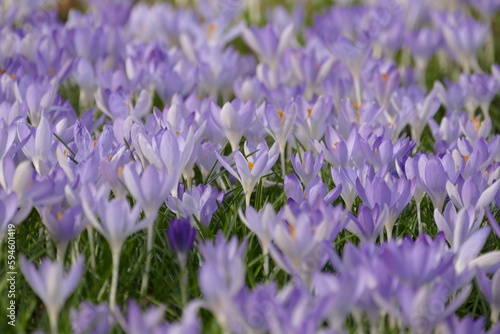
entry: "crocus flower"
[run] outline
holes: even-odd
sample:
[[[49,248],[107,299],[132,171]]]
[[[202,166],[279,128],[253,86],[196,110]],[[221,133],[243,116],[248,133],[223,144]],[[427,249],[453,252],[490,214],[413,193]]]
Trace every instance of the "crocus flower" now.
[[[269,150],[266,143],[264,142],[257,147],[258,151],[254,154],[246,158],[241,152],[237,152],[234,157],[236,164],[236,170],[232,167],[216,152],[217,157],[222,166],[241,183],[245,195],[247,208],[250,204],[251,195],[255,186],[261,177],[265,175],[272,167],[278,158],[279,146],[275,143]]]
[[[485,214],[479,214],[477,218],[476,217],[474,207],[471,205],[462,208],[457,212],[452,202],[449,202],[442,215],[436,208],[434,211],[434,218],[439,230],[443,232],[448,242],[456,253],[466,240],[479,230],[480,224]]]
[[[244,133],[252,124],[255,120],[255,106],[252,100],[242,105],[240,100],[236,100],[231,103],[225,103],[220,112],[220,121],[233,151],[237,150],[240,141]]]
[[[410,201],[413,195],[415,187],[415,183],[411,180],[401,179],[390,177],[387,181],[379,177],[374,177],[372,180],[366,179],[363,185],[359,179],[356,182],[356,187],[359,196],[368,207],[373,210],[375,209],[375,204],[383,208],[386,204],[389,212],[387,220],[385,224],[387,235],[389,239],[392,237],[392,231],[397,218]]]
[[[346,229],[357,236],[361,241],[374,242],[383,230],[388,214],[388,209],[385,205],[381,211],[377,203],[372,211],[371,209],[362,204],[359,205],[357,218],[350,214],[350,219],[348,225],[347,223]]]
[[[131,208],[127,198],[123,198],[108,200],[109,192],[108,188],[104,186],[96,190],[91,184],[83,187],[81,193],[83,210],[90,223],[105,237],[109,244],[112,252],[113,266],[110,299],[109,303],[111,311],[115,312],[116,296],[116,292],[118,281],[118,271],[121,252],[123,244],[128,237],[138,231],[148,227],[153,221],[148,217],[143,220],[139,221],[140,207],[138,204]]]
[[[435,19],[439,22],[437,26],[441,26],[443,36],[448,46],[462,64],[463,68],[466,73],[470,72],[471,68],[480,73],[480,69],[477,63],[476,54],[478,50],[484,43],[489,29],[489,25],[476,21],[470,17],[466,17],[460,13],[456,12],[445,12]]]
[[[323,165],[323,151],[318,155],[316,159],[314,158],[313,154],[309,152],[305,152],[301,160],[298,154],[295,157],[291,156],[291,162],[293,166],[295,171],[301,180],[305,187],[312,179],[317,176]]]
[[[476,278],[479,286],[483,295],[486,299],[490,305],[491,311],[491,320],[493,324],[498,321],[500,313],[500,270],[497,270],[493,276],[491,280],[487,278],[486,274],[482,271],[478,271]]]
[[[245,215],[239,208],[239,215],[242,221],[257,237],[261,246],[264,257],[265,255],[264,270],[266,276],[269,272],[269,265],[268,260],[269,246],[272,241],[272,234],[274,229],[280,218],[275,212],[271,204],[267,203],[265,208],[258,212],[252,207],[248,206],[245,211]]]
[[[30,263],[23,255],[20,260],[21,269],[25,278],[31,287],[43,302],[47,310],[49,316],[51,327],[51,333],[58,334],[58,323],[59,313],[65,302],[73,292],[77,286],[84,272],[84,260],[83,256],[79,256],[69,272],[65,273],[64,269],[64,265],[62,261],[57,261],[53,262],[48,259],[43,259],[38,271],[34,264]]]
[[[290,103],[283,109],[275,109],[271,104],[263,105],[264,110],[263,113],[263,126],[279,146],[282,164],[282,177],[286,176],[285,169],[285,149],[288,138],[295,124],[297,113],[297,105],[294,103]]]
[[[487,209],[493,201],[500,188],[500,181],[495,182],[487,188],[483,189],[480,189],[472,177],[456,187],[448,180],[446,184],[446,189],[450,198],[458,209],[472,207],[477,211]]]
[[[188,252],[192,249],[196,233],[196,231],[191,225],[188,219],[174,219],[170,221],[170,225],[167,229],[167,236],[170,246],[178,255],[180,259],[181,265],[183,267],[185,266],[186,256]]]
[[[245,283],[245,266],[242,258],[244,254],[246,242],[239,246],[236,236],[227,242],[220,231],[213,243],[209,242],[200,246],[200,250],[205,260],[202,265],[199,272],[199,279],[200,289],[207,306],[215,315],[216,319],[221,327],[229,330],[234,324],[235,318],[234,299],[243,288]]]
[[[131,194],[136,200],[144,211],[146,216],[152,216],[156,218],[159,209],[176,184],[172,176],[164,169],[159,170],[154,166],[147,166],[140,175],[136,164],[127,164],[123,169],[122,175],[125,184]]]
[[[80,305],[78,310],[74,309],[70,311],[71,326],[74,333],[77,334],[108,334],[114,326],[114,321],[110,313],[108,305],[104,303],[97,305],[93,305],[87,302],[84,302]]]
[[[202,184],[192,187],[192,189],[185,190],[183,184],[181,183],[178,188],[178,199],[173,196],[168,196],[166,203],[169,209],[178,214],[182,217],[187,218],[191,221],[191,223],[195,228],[197,221],[206,226],[209,225],[213,215],[217,210],[219,205],[221,205],[224,198],[225,192],[223,191],[219,191],[216,187],[206,186]]]
[[[143,313],[139,306],[138,306],[134,300],[130,300],[127,305],[128,305],[126,317],[121,325],[125,333],[130,334],[135,334],[147,332],[148,333],[154,333],[159,332],[160,327],[163,323],[165,308],[160,306],[153,306],[148,309]]]
[[[46,227],[53,241],[57,244],[58,252],[58,258],[60,261],[64,261],[64,257],[69,242],[85,229],[86,225],[86,222],[82,221],[82,209],[80,205],[78,205],[68,209],[63,209],[58,203],[49,209],[45,207],[40,209],[40,213],[43,223]]]

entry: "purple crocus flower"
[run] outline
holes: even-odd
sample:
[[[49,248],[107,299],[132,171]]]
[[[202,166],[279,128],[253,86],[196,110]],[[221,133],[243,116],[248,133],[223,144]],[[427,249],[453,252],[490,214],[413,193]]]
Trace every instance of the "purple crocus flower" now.
[[[64,257],[69,242],[85,229],[86,225],[86,222],[82,221],[82,208],[78,205],[68,209],[63,209],[58,203],[50,208],[44,207],[39,210],[41,215],[43,224],[45,225],[53,241],[57,244],[58,252],[58,259],[62,261]]]
[[[474,207],[472,205],[462,208],[457,212],[452,202],[449,202],[442,215],[436,208],[434,211],[434,218],[439,230],[443,232],[447,241],[456,253],[465,241],[478,231],[484,216],[481,212],[476,219]],[[482,233],[486,233],[484,230]]]
[[[462,183],[455,186],[448,180],[446,184],[446,189],[451,200],[458,209],[465,208],[472,206],[477,213],[481,210],[487,209],[493,201],[495,196],[500,189],[500,182],[498,181],[494,182],[493,184],[486,188],[486,186],[479,188],[477,184],[474,180],[474,178],[469,178]]]
[[[153,223],[151,218],[147,217],[139,222],[140,208],[138,204],[131,208],[127,198],[120,198],[109,200],[109,188],[105,185],[97,190],[91,183],[83,187],[81,193],[83,211],[91,224],[95,228],[105,237],[110,246],[112,254],[113,266],[110,299],[109,303],[111,311],[115,312],[116,300],[116,292],[118,281],[118,271],[120,258],[122,247],[126,239],[131,235],[141,230],[146,228]]]
[[[301,160],[298,154],[294,157],[292,154],[291,158],[291,162],[297,175],[298,175],[304,185],[307,186],[311,180],[317,176],[323,165],[323,151],[315,158],[311,152],[305,152]]]
[[[159,209],[167,197],[176,185],[172,176],[165,169],[159,170],[154,166],[147,166],[143,171],[141,176],[139,173],[140,165],[131,163],[125,166],[122,173],[124,182],[130,193],[137,201],[147,216],[156,218]]]
[[[58,323],[59,313],[65,302],[73,292],[77,286],[84,272],[84,258],[80,255],[75,262],[69,272],[65,273],[64,269],[64,265],[62,261],[57,261],[53,262],[48,259],[43,259],[38,270],[36,269],[34,264],[30,263],[24,256],[21,256],[20,265],[24,276],[33,290],[41,299],[46,307],[50,322],[52,334],[58,333]]]
[[[170,225],[167,229],[167,237],[171,248],[178,253],[185,255],[192,249],[196,233],[196,231],[191,225],[188,219],[184,219],[171,219]]]
[[[207,227],[209,225],[213,215],[217,210],[219,205],[221,205],[224,198],[224,191],[219,191],[216,187],[206,186],[202,184],[195,186],[189,190],[184,190],[184,185],[181,183],[178,188],[178,198],[171,196],[167,196],[166,204],[170,210],[179,214],[181,217],[188,218],[193,226],[196,226],[196,221],[198,221]]]
[[[476,278],[479,286],[483,295],[490,305],[491,311],[491,321],[494,323],[498,321],[500,314],[500,270],[497,270],[493,276],[491,280],[487,278],[486,274],[482,271],[478,271]]]
[[[442,210],[444,201],[447,195],[446,190],[446,183],[449,178],[449,175],[444,168],[442,160],[435,156],[428,158],[424,155],[421,155],[418,164],[418,183],[420,186],[430,198],[435,209]]]
[[[442,30],[443,36],[454,57],[461,63],[465,72],[469,73],[471,68],[480,73],[480,69],[477,62],[476,54],[478,50],[484,43],[489,29],[489,25],[477,21],[470,17],[465,16],[459,12],[444,12],[444,13],[436,15],[436,20],[441,28]]]
[[[267,203],[265,207],[257,213],[257,212],[252,206],[248,206],[245,211],[245,215],[239,208],[239,215],[242,221],[257,237],[261,246],[264,257],[265,255],[264,270],[265,275],[269,274],[269,265],[268,258],[269,248],[272,241],[272,235],[274,228],[281,218],[275,212],[271,204]]]
[[[415,183],[413,181],[404,179],[399,179],[395,177],[389,177],[387,181],[381,178],[376,176],[372,180],[368,179],[364,180],[364,186],[359,179],[356,182],[356,187],[359,196],[368,207],[374,211],[376,203],[380,207],[387,206],[389,211],[388,217],[385,224],[388,238],[389,240],[392,236],[392,231],[397,218],[410,201],[413,195],[415,187]]]
[[[235,326],[235,321],[238,317],[237,311],[234,307],[235,299],[245,285],[245,266],[243,258],[246,242],[239,246],[236,236],[227,242],[226,241],[221,231],[216,237],[213,243],[209,242],[200,246],[200,250],[205,260],[202,265],[199,272],[199,283],[202,294],[207,307],[212,311],[221,327],[227,330]]]
[[[357,236],[361,241],[374,242],[379,235],[382,231],[385,225],[388,215],[388,209],[386,204],[381,211],[377,203],[372,211],[361,203],[358,210],[358,216],[354,217],[351,213],[349,222],[346,227],[346,229]]]
[[[245,195],[247,208],[250,204],[251,195],[255,186],[261,177],[268,173],[278,158],[279,149],[279,145],[275,143],[269,150],[266,143],[262,142],[257,148],[258,151],[246,158],[241,152],[237,152],[234,156],[237,171],[235,170],[216,152],[216,155],[219,161],[224,168],[241,183]]]
[[[108,305],[104,303],[97,305],[93,305],[88,302],[84,302],[80,305],[78,310],[74,309],[70,310],[71,328],[75,334],[108,334],[114,326],[113,316],[112,318],[110,312]]]
[[[265,104],[262,106],[264,109],[261,122],[266,130],[273,138],[279,147],[282,165],[282,176],[286,176],[285,169],[285,147],[291,132],[295,124],[297,113],[297,105],[294,103],[290,103],[283,109],[276,109],[270,104]]]
[[[119,317],[123,319],[120,324],[125,333],[129,334],[150,333],[157,333],[163,324],[163,320],[165,311],[165,308],[161,306],[153,306],[149,308],[143,313],[139,306],[138,306],[134,300],[130,300],[127,305],[127,312],[125,320],[121,314]]]
[[[244,104],[240,100],[236,100],[231,103],[226,103],[222,108],[220,112],[220,121],[225,134],[229,141],[233,151],[236,151],[239,145],[240,140],[247,129],[252,125],[255,120],[255,105],[252,100]]]

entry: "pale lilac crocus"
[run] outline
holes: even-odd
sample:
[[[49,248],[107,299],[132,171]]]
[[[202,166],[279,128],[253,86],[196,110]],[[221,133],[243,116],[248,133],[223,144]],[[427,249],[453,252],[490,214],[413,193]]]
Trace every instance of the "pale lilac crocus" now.
[[[282,177],[284,178],[286,174],[285,161],[286,160],[285,153],[286,145],[291,132],[294,126],[297,115],[297,105],[294,103],[290,103],[283,109],[276,109],[270,104],[263,105],[264,110],[262,111],[263,115],[257,117],[262,117],[261,123],[267,132],[272,136],[277,144],[278,142],[281,159]]]
[[[140,176],[137,169],[142,165],[132,163],[125,166],[123,173],[123,179],[129,191],[143,210],[146,216],[154,223],[158,215],[158,211],[164,201],[175,186],[176,181],[173,175],[168,173],[165,168],[159,170],[154,166],[150,165],[145,168]],[[146,265],[141,286],[141,291],[145,292],[148,284],[154,238],[153,223],[148,226],[147,235],[147,252]]]
[[[311,152],[305,152],[301,160],[298,154],[294,156],[291,156],[291,162],[294,169],[296,173],[306,187],[310,181],[318,175],[323,165],[324,160],[322,152],[315,158]]]
[[[442,215],[438,209],[434,209],[434,218],[438,229],[444,233],[446,239],[452,248],[452,250],[456,252],[462,246],[465,241],[478,231],[485,213],[479,214],[476,219],[476,214],[473,206],[471,205],[462,208],[457,212],[452,202],[448,202]]]
[[[477,274],[476,279],[483,295],[488,302],[490,306],[491,310],[491,320],[493,324],[498,321],[500,314],[500,270],[497,270],[494,274],[491,280],[487,278],[486,274],[484,272],[479,270]]]
[[[220,121],[225,133],[225,134],[229,141],[233,151],[237,150],[240,141],[245,131],[252,125],[255,120],[255,105],[252,100],[244,104],[240,100],[236,100],[231,103],[225,103],[220,112]]]
[[[83,210],[88,220],[105,238],[108,242],[111,248],[113,264],[111,288],[110,293],[110,308],[114,313],[116,305],[116,293],[118,281],[118,273],[121,251],[126,239],[131,235],[139,231],[148,227],[152,222],[151,218],[147,217],[139,222],[139,217],[141,209],[138,203],[132,209],[126,197],[109,200],[109,190],[105,185],[97,189],[91,184],[82,187],[81,193]]]
[[[279,147],[276,142],[269,150],[264,141],[257,147],[258,151],[246,158],[241,152],[238,152],[233,156],[236,164],[236,170],[228,163],[216,152],[217,157],[222,166],[241,183],[245,196],[247,208],[250,204],[251,195],[257,183],[261,177],[268,173],[278,158]]]
[[[115,319],[111,316],[108,305],[104,303],[97,305],[93,305],[88,302],[84,302],[80,305],[78,310],[74,309],[70,310],[71,328],[75,334],[108,334],[114,326]]]
[[[257,237],[261,246],[264,258],[264,273],[267,277],[269,273],[269,260],[268,256],[269,250],[269,246],[272,241],[272,235],[274,227],[280,219],[274,210],[271,204],[267,203],[263,210],[257,212],[252,206],[247,206],[244,215],[241,209],[237,210],[242,221]]]
[[[84,272],[84,257],[80,255],[67,274],[64,270],[64,264],[61,260],[53,262],[48,259],[43,259],[38,270],[36,269],[34,264],[30,263],[24,256],[21,256],[20,265],[24,276],[33,290],[41,299],[46,307],[50,322],[51,330],[52,334],[56,334],[59,332],[58,327],[58,322],[59,314],[66,301],[76,288]]]
[[[82,209],[80,205],[75,206],[71,208],[63,208],[58,203],[50,208],[44,207],[39,210],[42,219],[42,223],[44,224],[52,239],[57,244],[57,256],[58,260],[63,261],[67,248],[69,242],[83,231],[86,227],[86,222],[82,220]]]

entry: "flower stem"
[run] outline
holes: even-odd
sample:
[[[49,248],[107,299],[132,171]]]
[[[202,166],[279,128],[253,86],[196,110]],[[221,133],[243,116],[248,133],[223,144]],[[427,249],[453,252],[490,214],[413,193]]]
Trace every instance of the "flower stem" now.
[[[115,313],[116,303],[116,298],[118,278],[119,270],[119,266],[121,251],[121,245],[118,247],[112,247],[112,277],[109,306],[111,311],[111,312]]]
[[[93,229],[91,225],[89,225],[91,224],[87,225],[87,232],[90,250],[90,262],[91,268],[94,272],[96,269],[95,252],[95,248],[93,234]]]
[[[419,234],[422,234],[423,232],[423,227],[421,219],[421,204],[422,203],[418,202],[416,204],[417,211],[418,227]]]
[[[145,294],[147,289],[149,278],[149,274],[151,266],[152,255],[154,231],[154,223],[153,223],[148,226],[147,233],[147,250],[146,265],[142,280],[140,293]]]
[[[48,309],[48,313],[51,331],[52,334],[57,334],[59,333],[58,328],[58,313],[56,310],[52,309]]]

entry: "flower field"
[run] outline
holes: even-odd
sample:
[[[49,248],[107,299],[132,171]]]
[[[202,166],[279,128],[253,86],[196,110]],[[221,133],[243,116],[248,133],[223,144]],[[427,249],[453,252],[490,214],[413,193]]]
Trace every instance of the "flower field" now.
[[[500,131],[500,0],[379,0],[347,1],[178,0],[173,2],[118,0],[88,0],[72,3],[68,12],[65,0],[3,0],[0,9],[0,333],[154,334],[235,333],[305,334],[310,333],[500,333]]]

